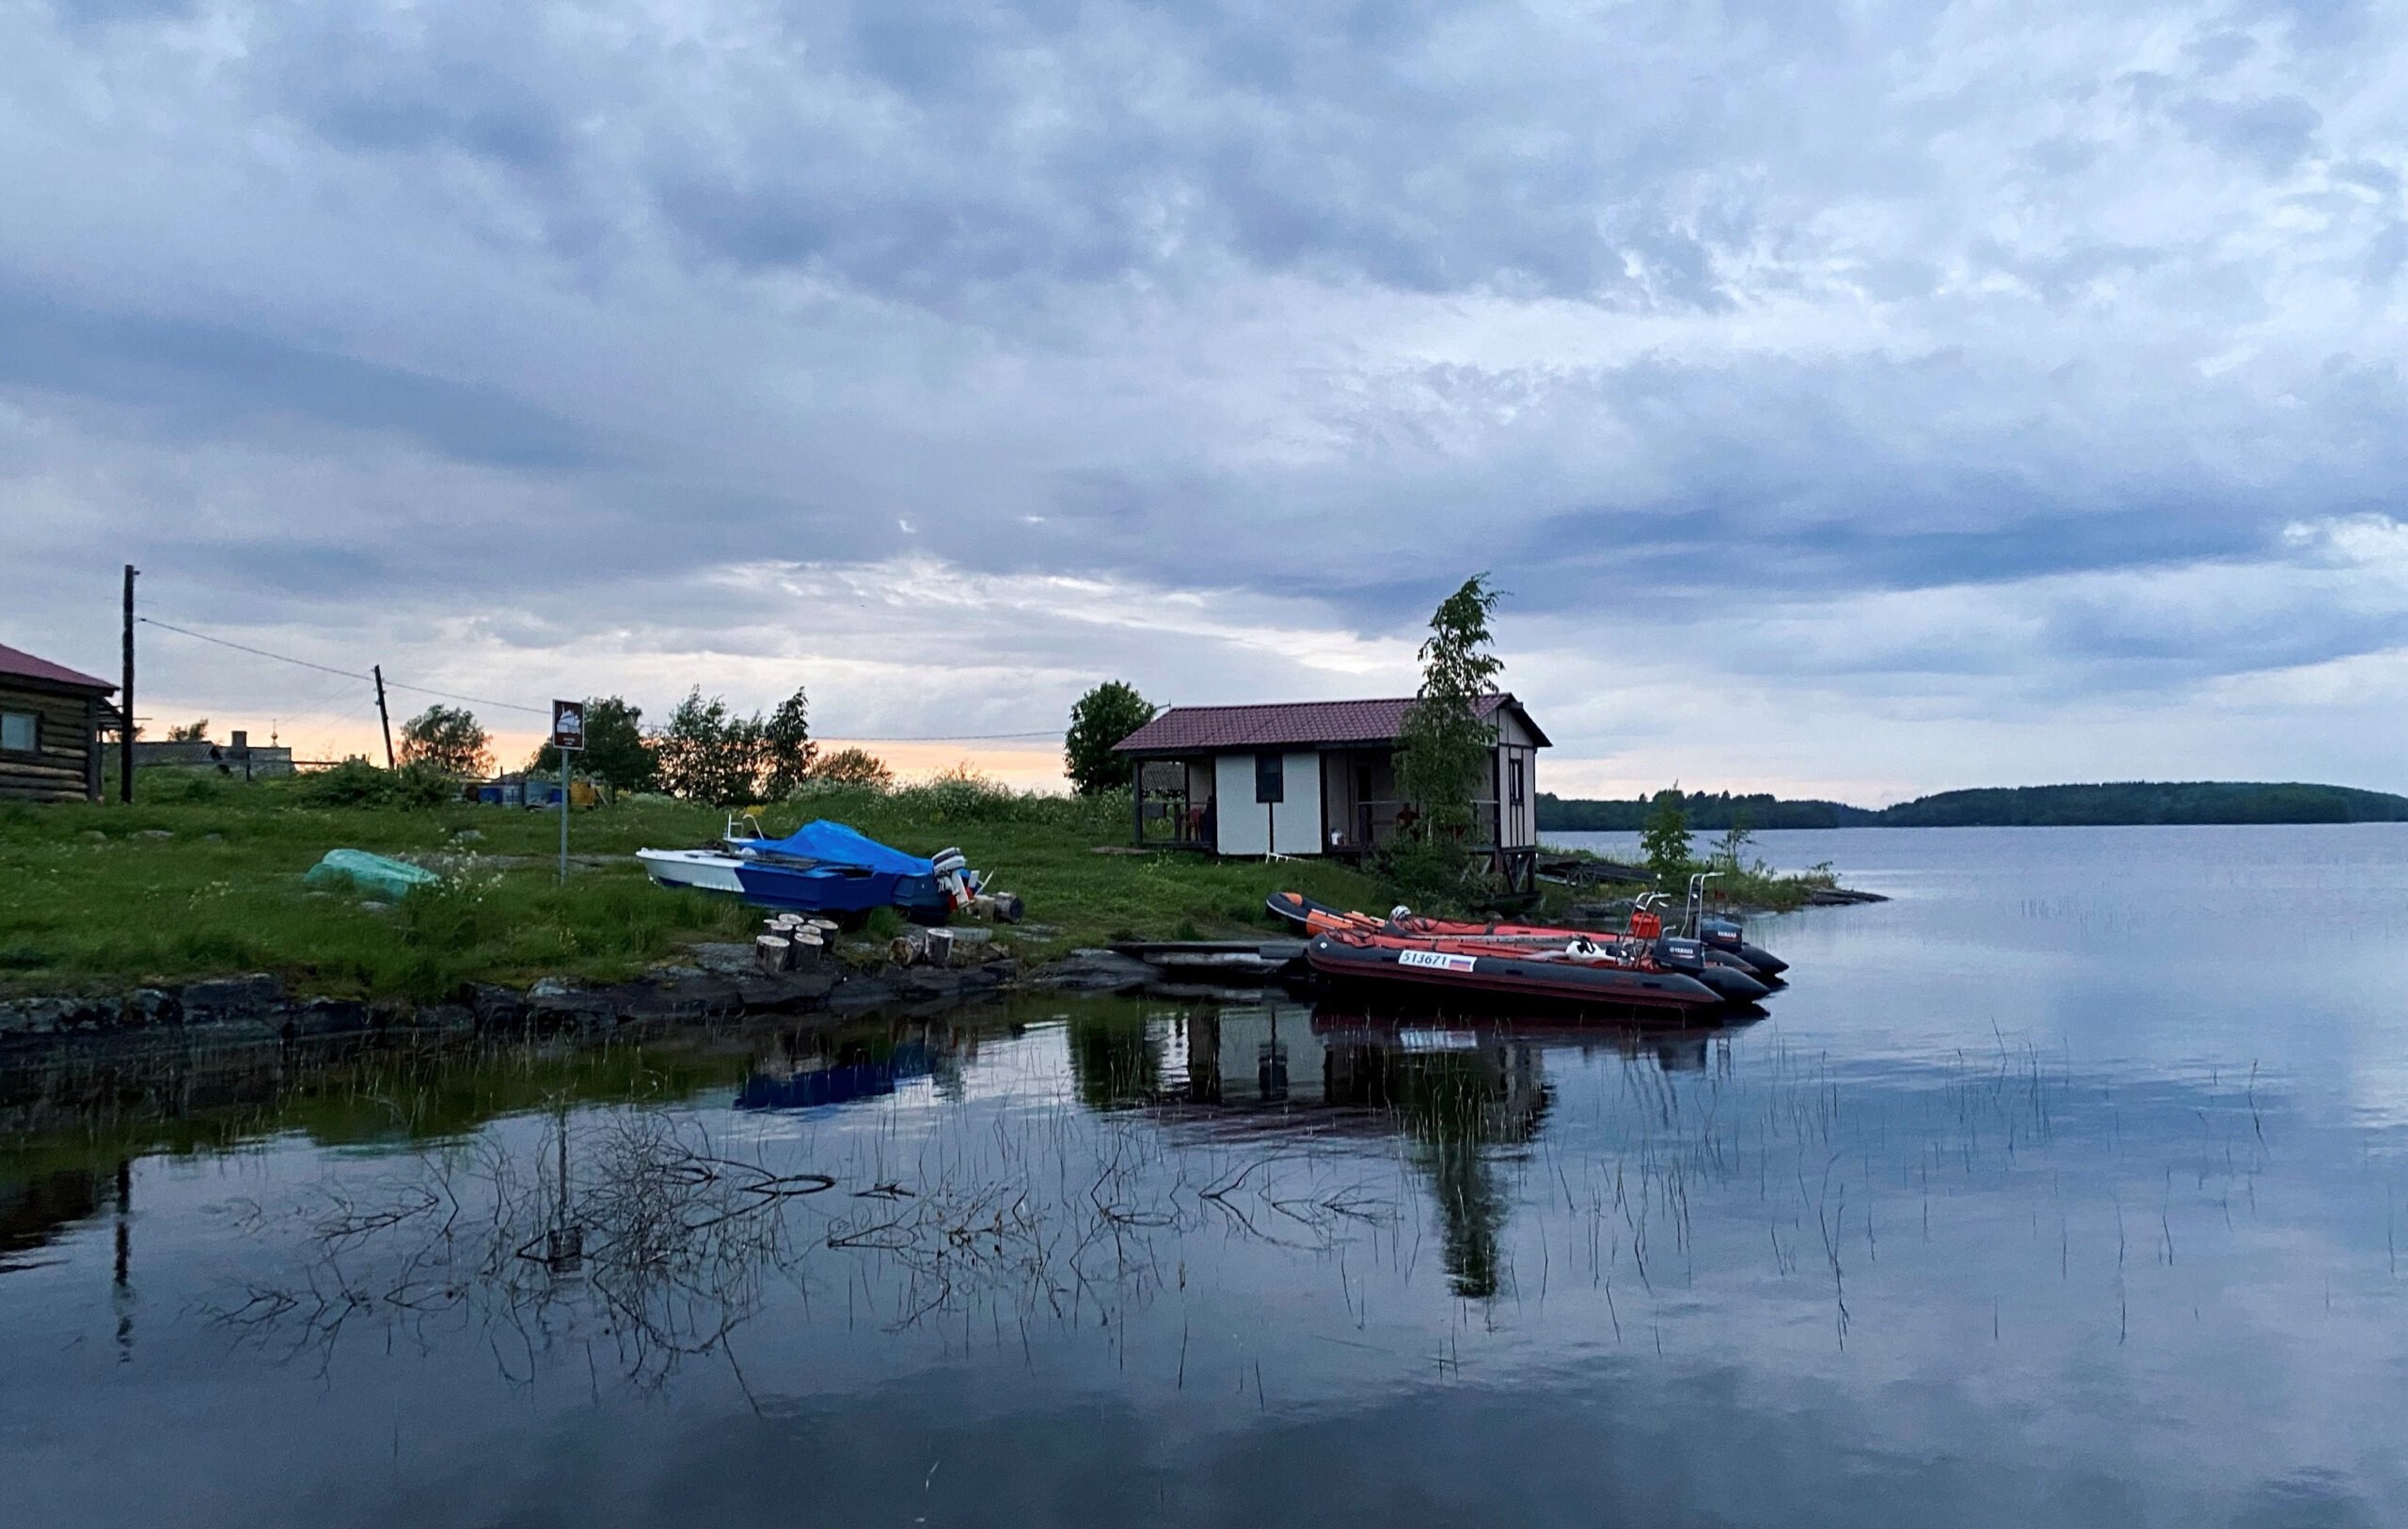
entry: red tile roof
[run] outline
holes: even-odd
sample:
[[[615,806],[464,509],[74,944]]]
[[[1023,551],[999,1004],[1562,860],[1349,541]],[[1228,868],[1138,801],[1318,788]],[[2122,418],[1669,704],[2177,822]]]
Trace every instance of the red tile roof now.
[[[1269,747],[1394,743],[1414,699],[1404,698],[1170,708],[1115,746],[1117,753],[1194,753]],[[1484,719],[1504,706],[1513,708],[1541,744],[1546,741],[1511,693],[1484,696],[1480,710]]]
[[[104,680],[56,664],[14,648],[0,644],[0,677],[14,677],[113,693],[117,687]]]

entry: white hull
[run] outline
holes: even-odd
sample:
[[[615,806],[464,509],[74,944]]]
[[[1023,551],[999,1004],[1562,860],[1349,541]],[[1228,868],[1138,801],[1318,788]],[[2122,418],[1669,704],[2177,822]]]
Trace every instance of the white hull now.
[[[664,885],[684,886],[708,891],[739,895],[744,891],[737,874],[737,860],[733,856],[714,851],[672,851],[640,850],[635,857],[653,880]]]

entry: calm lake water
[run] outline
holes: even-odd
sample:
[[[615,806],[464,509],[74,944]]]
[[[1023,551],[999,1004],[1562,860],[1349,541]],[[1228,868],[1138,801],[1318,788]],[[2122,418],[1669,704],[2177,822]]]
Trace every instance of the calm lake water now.
[[[2408,830],[2388,826],[2202,830],[1860,830],[1762,836],[1776,865],[1827,860],[1894,902],[1757,921],[1752,935],[1796,964],[1763,1021],[1713,1034],[1406,1025],[1308,1007],[1038,1000],[970,1021],[865,1024],[823,1039],[766,1031],[583,1058],[528,1049],[441,1068],[355,1065],[243,1110],[158,1126],[129,1114],[0,1154],[0,1519],[21,1524],[2373,1524],[2408,1522]]]

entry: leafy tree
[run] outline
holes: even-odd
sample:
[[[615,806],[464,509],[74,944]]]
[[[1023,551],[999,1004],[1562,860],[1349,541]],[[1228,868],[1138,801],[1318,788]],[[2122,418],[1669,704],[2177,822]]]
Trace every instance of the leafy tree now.
[[[761,793],[766,800],[781,800],[791,795],[811,777],[818,746],[809,739],[807,693],[800,686],[776,708],[765,723],[756,717],[752,723],[761,744],[761,763],[766,775]]]
[[[892,788],[895,783],[894,772],[881,758],[861,748],[848,746],[820,757],[813,766],[812,778],[816,781],[834,785],[866,787],[881,790]]]
[[[421,765],[453,777],[483,776],[491,771],[488,735],[467,709],[437,704],[431,706],[404,725],[399,753],[402,765]]]
[[[617,696],[589,697],[585,704],[586,745],[578,761],[578,769],[618,790],[646,790],[657,785],[658,768],[652,742],[642,728],[642,709]],[[529,765],[531,772],[556,774],[559,768],[558,751],[547,741],[537,750]]]
[[[736,715],[720,696],[705,702],[698,686],[673,711],[667,724],[652,740],[661,787],[674,795],[720,805],[735,805],[756,801],[765,748],[761,720]]]
[[[1680,788],[1676,785],[1656,793],[1653,809],[1641,833],[1641,850],[1647,865],[1660,884],[1670,885],[1687,876],[1690,871],[1692,839]]]
[[[1398,792],[1418,815],[1414,832],[1429,839],[1460,839],[1475,825],[1472,802],[1485,784],[1497,739],[1497,728],[1481,718],[1480,702],[1494,690],[1503,666],[1492,650],[1488,621],[1498,597],[1482,574],[1472,577],[1437,607],[1430,623],[1431,634],[1418,650],[1424,673],[1415,702],[1403,720],[1396,766]]]
[[[1711,853],[1711,860],[1716,867],[1731,871],[1738,871],[1742,866],[1742,858],[1748,846],[1753,842],[1754,836],[1745,810],[1735,811]]]
[[[210,722],[208,718],[201,718],[187,724],[169,726],[166,741],[172,742],[198,742],[208,741]]]
[[[1158,709],[1132,686],[1119,680],[1096,685],[1073,704],[1065,741],[1065,772],[1079,795],[1096,795],[1127,784],[1129,765],[1113,754],[1114,747],[1152,719]]]

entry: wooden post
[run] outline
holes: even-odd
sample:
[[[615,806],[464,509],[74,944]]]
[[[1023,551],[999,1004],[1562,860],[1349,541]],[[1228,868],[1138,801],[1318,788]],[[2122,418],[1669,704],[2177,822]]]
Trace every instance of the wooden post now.
[[[129,563],[123,568],[122,685],[120,693],[122,708],[120,778],[120,802],[129,805],[135,801],[135,587],[138,570]]]
[[[381,664],[372,666],[372,673],[374,679],[377,706],[379,712],[388,772],[396,769],[395,757],[385,687],[381,675]]]
[[[1142,848],[1144,840],[1143,798],[1143,781],[1144,760],[1140,757],[1132,757],[1133,844]]]

